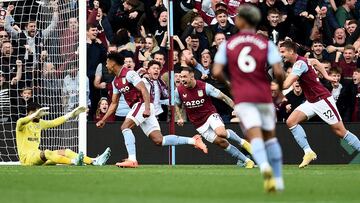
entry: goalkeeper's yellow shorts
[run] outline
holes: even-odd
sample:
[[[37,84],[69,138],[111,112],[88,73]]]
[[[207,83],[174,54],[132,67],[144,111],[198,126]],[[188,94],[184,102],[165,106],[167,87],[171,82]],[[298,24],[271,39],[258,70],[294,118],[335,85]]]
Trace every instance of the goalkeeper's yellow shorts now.
[[[35,165],[43,165],[45,163],[41,158],[40,153],[41,155],[41,150],[33,150],[35,151],[31,151],[26,154],[24,158],[21,162],[22,165],[30,165],[28,166]]]

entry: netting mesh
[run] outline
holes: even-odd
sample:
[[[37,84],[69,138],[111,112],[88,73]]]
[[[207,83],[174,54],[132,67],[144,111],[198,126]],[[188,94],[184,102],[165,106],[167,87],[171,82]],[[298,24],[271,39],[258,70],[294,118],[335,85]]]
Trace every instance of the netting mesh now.
[[[78,66],[79,58],[77,53],[79,44],[78,17],[78,2],[73,0],[44,0],[40,1],[29,0],[25,1],[14,1],[1,3],[0,16],[0,33],[1,58],[0,107],[0,161],[17,161],[15,130],[17,119],[26,115],[26,104],[30,101],[35,101],[44,106],[50,107],[50,115],[43,119],[47,120],[56,118],[68,112],[78,105],[79,97],[78,84]],[[78,151],[78,124],[77,120],[72,120],[59,127],[43,131],[41,143],[41,148],[53,150],[67,148]],[[8,34],[7,38],[1,36]],[[11,15],[5,13],[10,11]]]

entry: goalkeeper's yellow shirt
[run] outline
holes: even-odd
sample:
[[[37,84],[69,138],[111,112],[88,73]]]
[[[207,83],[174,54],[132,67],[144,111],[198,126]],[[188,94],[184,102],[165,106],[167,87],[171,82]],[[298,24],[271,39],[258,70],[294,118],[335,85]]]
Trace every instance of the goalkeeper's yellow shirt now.
[[[17,121],[16,130],[16,141],[18,153],[20,160],[21,163],[24,163],[26,156],[26,155],[39,149],[39,147],[41,139],[41,130],[58,126],[66,122],[66,118],[63,116],[53,120],[48,120],[50,121],[40,119],[39,123],[34,122],[27,116],[28,117],[21,118]]]

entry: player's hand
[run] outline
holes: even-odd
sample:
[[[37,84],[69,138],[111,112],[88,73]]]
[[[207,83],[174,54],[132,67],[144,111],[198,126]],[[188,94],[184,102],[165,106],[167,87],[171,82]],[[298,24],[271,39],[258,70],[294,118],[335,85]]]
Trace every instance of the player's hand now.
[[[143,113],[143,117],[146,118],[150,116],[150,109],[145,108],[144,112]]]
[[[336,83],[337,81],[338,80],[333,77],[329,76],[328,76],[324,78],[332,83]]]
[[[74,118],[78,116],[80,114],[84,112],[86,112],[87,108],[83,106],[80,106],[76,108],[72,111],[71,112],[71,117]]]
[[[177,120],[177,124],[180,126],[183,126],[184,124],[184,120],[181,118]]]
[[[33,114],[31,115],[35,118],[40,118],[44,116],[49,115],[49,107],[43,107],[39,109]]]
[[[96,127],[101,128],[103,128],[104,127],[106,122],[102,120],[101,120],[96,123]]]

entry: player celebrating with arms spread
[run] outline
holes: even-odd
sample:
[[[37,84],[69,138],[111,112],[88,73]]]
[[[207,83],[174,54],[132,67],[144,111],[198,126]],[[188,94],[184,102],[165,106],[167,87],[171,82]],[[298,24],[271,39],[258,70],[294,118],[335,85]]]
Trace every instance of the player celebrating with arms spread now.
[[[302,163],[298,166],[302,168],[308,165],[311,161],[316,159],[317,157],[316,153],[312,150],[306,138],[306,134],[303,128],[298,124],[309,119],[315,115],[317,115],[324,121],[329,124],[336,135],[343,139],[356,150],[360,152],[360,142],[357,137],[345,128],[336,106],[334,99],[331,94],[319,81],[315,72],[312,67],[308,65],[308,61],[306,58],[299,56],[296,52],[297,49],[296,44],[290,41],[285,41],[280,46],[280,51],[285,60],[293,64],[292,71],[284,82],[283,87],[288,89],[295,81],[299,81],[299,83],[304,92],[307,101],[299,106],[291,113],[286,122],[299,146],[303,149],[305,154]],[[314,66],[328,81],[333,81],[334,79],[328,75],[324,67],[316,60],[314,60]]]
[[[68,119],[77,117],[81,113],[86,111],[86,107],[78,107],[69,113],[56,119],[48,121],[39,118],[49,114],[49,107],[42,107],[37,103],[32,102],[28,104],[27,109],[28,114],[26,117],[18,119],[16,126],[16,138],[17,148],[21,165],[50,165],[57,164],[80,165],[86,164],[99,165],[104,165],[110,156],[110,148],[107,148],[104,153],[95,159],[90,158],[86,156],[81,152],[78,154],[69,149],[52,151],[48,150],[41,151],[39,148],[41,137],[41,131],[44,129],[56,127],[66,122]]]
[[[216,110],[215,106],[213,105],[210,97],[213,97],[222,100],[231,107],[235,107],[233,101],[227,96],[213,86],[199,80],[195,80],[193,68],[184,67],[181,72],[181,79],[182,85],[178,86],[175,92],[175,104],[182,105],[185,107],[186,113],[190,120],[196,127],[198,132],[208,141],[217,145],[222,148],[233,157],[245,165],[245,168],[254,168],[254,162],[248,158],[235,147],[229,143],[226,139],[234,140],[236,142],[250,153],[251,153],[251,149],[250,145],[246,140],[242,139],[231,129],[225,129],[225,126]],[[178,125],[183,125],[183,120],[182,119],[178,120]],[[177,111],[178,117],[182,118],[180,111]]]
[[[202,141],[201,136],[197,135],[191,138],[173,135],[162,136],[159,124],[155,116],[154,106],[151,102],[150,94],[144,83],[138,74],[134,71],[123,66],[124,62],[124,57],[118,53],[110,53],[107,57],[106,66],[111,74],[117,75],[113,81],[113,92],[112,101],[108,110],[104,117],[96,124],[100,129],[104,126],[107,118],[114,113],[117,108],[119,102],[120,94],[124,94],[125,99],[131,109],[121,127],[126,147],[129,157],[122,162],[116,163],[117,166],[122,167],[134,168],[138,167],[138,163],[136,157],[135,138],[131,130],[135,125],[139,125],[145,134],[158,146],[181,145],[186,144],[193,145],[207,153],[207,147]]]
[[[267,64],[272,65],[275,77],[282,86],[284,72],[282,68],[280,55],[275,44],[262,36],[255,33],[257,24],[261,21],[261,15],[259,9],[254,6],[248,4],[240,5],[235,22],[240,32],[230,38],[228,41],[221,44],[215,57],[214,74],[217,78],[222,75],[224,66],[228,64],[228,70],[230,78],[232,92],[235,104],[235,113],[240,118],[244,134],[250,139],[252,151],[252,155],[259,167],[264,179],[264,187],[267,192],[273,192],[277,190],[284,190],[284,185],[282,175],[282,153],[281,148],[275,135],[275,111],[271,95],[270,83],[267,77],[266,68]]]

